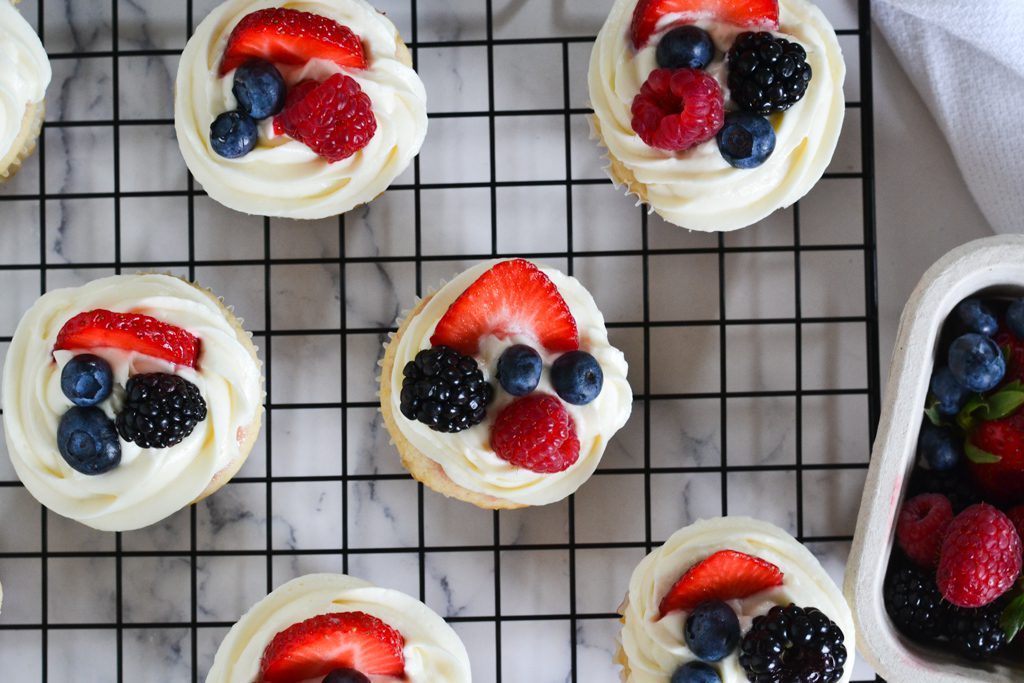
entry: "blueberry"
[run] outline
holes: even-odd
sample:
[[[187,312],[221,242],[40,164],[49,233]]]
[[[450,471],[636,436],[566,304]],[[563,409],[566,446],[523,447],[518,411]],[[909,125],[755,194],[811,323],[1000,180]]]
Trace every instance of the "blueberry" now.
[[[924,460],[932,471],[949,471],[956,467],[963,457],[963,446],[961,442],[949,428],[936,426],[926,419],[923,423],[919,436],[917,452],[919,457]]]
[[[256,146],[258,139],[258,130],[256,122],[246,113],[239,111],[231,111],[219,115],[210,126],[210,139],[213,150],[220,156],[231,159],[238,158],[246,155]]]
[[[729,605],[719,600],[712,600],[703,603],[694,608],[687,617],[684,630],[687,647],[701,660],[715,662],[722,660],[735,649],[740,639],[740,627],[738,617]]]
[[[680,667],[673,673],[670,683],[721,683],[721,678],[715,669],[709,665],[702,662],[695,661],[686,663]]]
[[[246,62],[235,71],[232,91],[241,110],[249,114],[253,119],[262,120],[280,112],[286,100],[287,90],[285,82],[279,71],[269,62],[257,59]]]
[[[673,69],[703,69],[712,61],[715,51],[714,45],[708,32],[696,26],[688,25],[673,29],[664,35],[657,46],[656,55],[658,67]]]
[[[72,401],[75,405],[84,407],[96,405],[104,400],[110,395],[113,385],[113,375],[110,365],[103,359],[91,354],[81,354],[70,359],[64,367],[61,374],[61,388],[64,395]]]
[[[930,384],[931,393],[938,402],[937,409],[940,414],[948,417],[957,414],[963,406],[969,393],[957,380],[948,367],[942,367],[933,374]]]
[[[968,330],[990,337],[995,335],[998,331],[998,322],[992,311],[978,299],[970,298],[961,302],[956,308],[957,315]]]
[[[967,333],[954,340],[949,348],[948,359],[949,367],[957,381],[968,390],[981,393],[986,392],[996,387],[1003,378],[1006,370],[1005,361],[1000,348],[992,339],[977,333]]]
[[[1020,339],[1024,339],[1024,299],[1019,299],[1010,304],[1007,310],[1006,317],[1007,324],[1011,332]]]
[[[733,112],[726,115],[724,125],[717,135],[718,148],[722,156],[731,166],[741,169],[750,169],[762,165],[774,151],[776,140],[775,130],[765,117],[745,112]]]
[[[359,671],[348,668],[334,669],[324,678],[322,683],[370,683],[370,679]]]
[[[64,414],[60,421],[57,435],[58,449],[65,461],[75,470],[86,475],[97,475],[108,471],[119,465],[121,458],[121,448],[114,423],[98,407],[73,407]]]
[[[532,392],[539,383],[543,368],[543,361],[537,351],[527,345],[517,344],[506,349],[499,358],[497,365],[497,377],[500,384],[508,393],[514,396],[524,396]]]
[[[585,405],[594,400],[600,393],[603,383],[603,373],[597,361],[591,354],[581,351],[572,351],[564,354],[554,361],[551,367],[551,382],[558,396],[568,403],[575,405]]]

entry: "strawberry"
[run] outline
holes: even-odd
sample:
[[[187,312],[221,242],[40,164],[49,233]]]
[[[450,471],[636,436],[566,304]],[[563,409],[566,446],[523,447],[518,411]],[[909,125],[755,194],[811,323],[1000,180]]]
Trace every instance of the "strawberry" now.
[[[473,355],[478,352],[480,339],[488,334],[502,339],[522,334],[533,337],[550,352],[576,351],[579,347],[579,338],[575,319],[554,283],[536,266],[523,258],[500,262],[484,273],[455,300],[438,323],[431,339],[431,346],[449,346],[466,355]]]
[[[332,61],[340,66],[358,69],[366,68],[366,59],[360,38],[349,28],[321,15],[286,8],[268,8],[248,14],[236,26],[229,37],[220,68],[220,75],[224,76],[252,58],[260,58],[277,64],[302,65],[315,58]]]
[[[579,457],[580,443],[576,434],[574,422],[559,399],[553,396],[539,393],[534,393],[517,400],[505,407],[499,414],[492,427],[491,436],[492,447],[498,456],[514,465],[528,469],[534,472],[553,473],[564,471],[577,462]]]
[[[303,81],[296,86],[286,101],[286,106],[274,121],[275,132],[282,132],[305,144],[330,163],[346,159],[365,147],[375,135],[377,124],[372,108],[372,102],[354,79],[339,72],[318,85],[312,81]]]
[[[733,550],[721,550],[691,568],[681,577],[662,600],[660,606],[661,617],[676,610],[691,610],[701,603],[710,600],[720,600],[741,599],[770,588],[782,585],[784,576],[781,570],[771,562]]]
[[[1024,501],[1024,410],[1019,410],[1011,416],[995,420],[980,422],[968,438],[969,467],[975,483],[986,499],[1008,504]],[[993,462],[994,458],[984,457],[984,453],[999,459]],[[982,457],[977,453],[983,451]]]
[[[200,339],[183,329],[160,321],[150,316],[134,313],[123,313],[97,309],[78,314],[66,322],[57,335],[54,350],[91,349],[107,347],[133,351],[181,365],[195,368],[200,351]]]
[[[779,26],[779,7],[778,0],[639,0],[632,19],[631,36],[634,49],[641,50],[658,28],[658,24],[661,18],[670,14],[680,15],[675,23],[692,23],[701,19],[709,19],[730,24],[747,29],[777,30]]]
[[[404,639],[399,632],[374,616],[358,611],[319,615],[294,625],[277,634],[264,651],[257,681],[261,683],[294,683],[323,676],[338,668],[353,668],[368,676],[404,677]]]

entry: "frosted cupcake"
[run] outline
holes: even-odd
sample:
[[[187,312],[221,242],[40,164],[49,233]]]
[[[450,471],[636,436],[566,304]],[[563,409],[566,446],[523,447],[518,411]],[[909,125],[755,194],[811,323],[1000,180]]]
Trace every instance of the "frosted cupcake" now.
[[[422,603],[398,591],[376,587],[360,579],[338,574],[316,574],[300,577],[282,585],[248,611],[231,629],[217,652],[206,683],[292,683],[304,680],[328,683],[383,683],[402,681],[409,683],[471,683],[468,653],[458,636],[439,616]]]
[[[484,263],[467,270],[420,301],[404,320],[387,345],[380,381],[381,409],[385,423],[407,469],[418,480],[439,493],[491,509],[544,505],[560,500],[575,492],[595,471],[612,436],[626,423],[631,411],[632,397],[624,355],[610,344],[604,320],[591,295],[576,279],[521,259]]]
[[[175,126],[179,145],[190,171],[213,199],[235,210],[251,214],[314,220],[340,214],[377,197],[409,164],[421,148],[427,128],[425,88],[413,68],[410,55],[393,24],[364,0],[314,0],[287,3],[270,0],[227,0],[200,23],[181,56],[176,83]]]
[[[645,557],[634,571],[622,608],[621,646],[615,660],[622,666],[624,683],[664,683],[669,680],[738,682],[745,681],[817,681],[821,683],[847,683],[851,678],[855,653],[855,633],[851,612],[841,593],[813,555],[788,534],[774,525],[744,517],[726,517],[697,522],[673,534],[666,543]]]
[[[7,353],[2,386],[3,420],[10,458],[20,480],[37,500],[56,513],[100,530],[122,531],[145,527],[216,491],[239,470],[256,441],[261,421],[263,396],[261,366],[251,339],[231,310],[209,291],[166,274],[119,275],[45,294],[23,315]]]
[[[845,67],[835,32],[821,10],[804,0],[617,0],[595,43],[590,62],[589,86],[595,134],[607,151],[609,176],[670,223],[694,230],[725,231],[746,227],[803,197],[823,175],[835,151],[845,112],[843,86]]]
[[[45,51],[38,36],[21,14],[8,0],[0,0],[0,183],[13,176],[34,149],[43,124],[45,106],[44,99],[46,89],[51,79],[51,68]]]

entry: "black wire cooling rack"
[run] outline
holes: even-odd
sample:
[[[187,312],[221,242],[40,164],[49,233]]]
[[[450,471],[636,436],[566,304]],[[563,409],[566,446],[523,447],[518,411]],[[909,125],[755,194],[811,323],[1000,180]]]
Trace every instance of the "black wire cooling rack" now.
[[[846,127],[834,165],[807,199],[751,229],[728,235],[687,234],[634,207],[596,169],[597,146],[587,136],[586,66],[591,44],[610,0],[381,0],[406,37],[431,95],[431,134],[421,155],[380,201],[346,216],[305,225],[238,215],[214,205],[179,167],[169,92],[183,41],[216,0],[24,0],[20,9],[38,27],[54,66],[47,123],[36,154],[0,193],[0,269],[6,303],[0,303],[0,343],[5,351],[18,318],[40,292],[107,274],[154,269],[195,277],[238,305],[262,350],[268,380],[264,436],[240,475],[212,498],[149,530],[101,535],[49,513],[33,501],[0,458],[0,573],[6,593],[0,625],[0,666],[29,681],[202,681],[223,634],[244,609],[289,577],[315,570],[348,571],[416,595],[445,615],[468,644],[477,681],[618,681],[609,656],[618,627],[616,608],[634,564],[678,527],[700,516],[741,512],[779,520],[818,553],[837,577],[845,560],[879,410],[870,1],[824,0],[850,65]],[[496,513],[449,502],[415,484],[401,468],[375,411],[372,371],[398,308],[470,263],[513,252],[562,267],[585,280],[607,316],[613,341],[627,352],[635,394],[634,417],[612,444],[599,472],[575,497],[538,510]],[[509,131],[523,134],[527,150],[535,127],[555,133],[563,147],[541,145],[540,177],[513,178],[505,171]],[[327,272],[321,326],[302,319],[292,283]],[[487,158],[478,178],[455,178],[438,159],[445,147],[463,145],[465,158]],[[507,226],[504,206],[515,198],[544,212],[537,226]],[[561,85],[545,99],[517,90],[540,67]],[[455,236],[438,224],[474,210],[477,219]],[[678,384],[665,377],[693,364],[705,368]],[[165,95],[140,96],[136,86],[147,80]],[[599,202],[627,208],[609,217]],[[521,56],[534,70],[506,67]],[[303,532],[310,519],[321,525],[316,535]],[[302,391],[318,375],[316,397]]]

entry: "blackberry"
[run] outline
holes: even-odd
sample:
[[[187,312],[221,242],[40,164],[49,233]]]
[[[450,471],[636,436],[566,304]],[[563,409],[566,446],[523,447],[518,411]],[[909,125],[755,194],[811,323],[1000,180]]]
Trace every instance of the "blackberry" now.
[[[1000,624],[1002,609],[1002,603],[997,603],[972,610],[946,604],[943,617],[943,632],[949,639],[951,646],[964,657],[974,660],[981,660],[991,656],[1006,644],[1006,636]]]
[[[811,66],[806,62],[806,52],[801,45],[776,36],[769,32],[744,32],[738,36],[729,51],[727,57],[729,71],[728,82],[731,98],[741,110],[763,115],[784,111],[803,98],[812,76]]]
[[[767,614],[756,617],[741,643],[739,661],[751,683],[793,683],[799,681],[812,681],[816,683],[834,683],[842,678],[847,657],[843,631],[818,609],[812,607],[802,608],[791,604],[787,607],[775,606]]]
[[[195,385],[179,376],[165,373],[136,374],[128,379],[125,388],[125,404],[116,419],[117,430],[122,438],[143,448],[165,448],[175,445],[191,434],[197,424],[207,417],[207,405]]]
[[[940,635],[944,611],[941,595],[933,578],[913,568],[898,568],[894,566],[890,568],[884,587],[884,601],[887,612],[899,631],[914,640],[923,641],[931,640]]]
[[[413,361],[406,363],[400,399],[400,410],[406,418],[424,423],[435,431],[453,433],[462,431],[482,422],[485,416],[487,407],[493,398],[493,388],[484,378],[476,360],[446,346],[438,346],[419,352]]]

